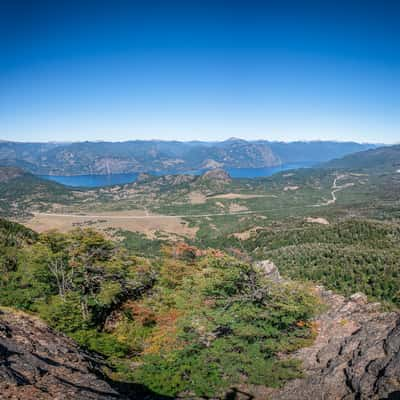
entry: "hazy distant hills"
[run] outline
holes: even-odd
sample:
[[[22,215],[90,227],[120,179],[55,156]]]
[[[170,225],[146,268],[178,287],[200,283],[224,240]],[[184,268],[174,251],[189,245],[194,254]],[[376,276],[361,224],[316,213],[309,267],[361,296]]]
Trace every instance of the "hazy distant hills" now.
[[[283,163],[292,163],[309,161],[318,162],[324,162],[332,159],[339,158],[351,153],[363,151],[369,149],[378,147],[380,145],[372,144],[362,144],[354,142],[315,141],[304,142],[304,141],[288,142],[270,142],[269,145],[274,154],[278,155]]]
[[[376,170],[393,170],[392,172],[400,171],[400,145],[395,145],[393,146],[387,146],[351,154],[339,159],[335,159],[323,164],[323,167],[328,168],[339,169],[362,170],[367,170],[371,169]]]
[[[315,162],[323,162],[355,152],[375,148],[374,144],[362,144],[351,142],[334,142],[324,141],[283,143],[285,142],[249,141],[233,138],[223,142],[202,142],[154,141],[100,142],[55,143],[34,143],[0,142],[0,165],[13,166],[19,167],[36,174],[72,175],[120,173],[151,171],[186,171],[192,169],[223,167],[252,168],[277,166],[282,163],[293,163],[306,161]]]

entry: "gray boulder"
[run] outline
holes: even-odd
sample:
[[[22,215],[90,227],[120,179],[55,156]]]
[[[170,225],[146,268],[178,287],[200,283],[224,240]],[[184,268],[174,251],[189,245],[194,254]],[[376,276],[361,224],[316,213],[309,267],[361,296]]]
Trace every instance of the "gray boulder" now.
[[[262,261],[258,261],[254,263],[254,268],[258,271],[264,274],[268,278],[275,282],[278,282],[282,280],[278,269],[274,263],[272,261],[268,260],[264,260]]]

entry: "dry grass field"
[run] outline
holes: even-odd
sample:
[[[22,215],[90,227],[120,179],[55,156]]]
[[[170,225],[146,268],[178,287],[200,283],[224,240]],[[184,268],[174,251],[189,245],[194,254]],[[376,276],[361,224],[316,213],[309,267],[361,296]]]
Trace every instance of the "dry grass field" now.
[[[62,232],[66,232],[78,226],[92,227],[104,231],[110,228],[115,229],[121,229],[130,231],[143,233],[150,238],[154,238],[157,232],[162,232],[169,235],[183,236],[193,238],[197,232],[197,228],[189,228],[187,223],[178,217],[170,216],[164,216],[152,214],[147,214],[141,210],[126,211],[101,213],[92,214],[76,215],[41,213],[35,213],[34,217],[27,221],[25,225],[39,232],[49,231],[54,229]]]

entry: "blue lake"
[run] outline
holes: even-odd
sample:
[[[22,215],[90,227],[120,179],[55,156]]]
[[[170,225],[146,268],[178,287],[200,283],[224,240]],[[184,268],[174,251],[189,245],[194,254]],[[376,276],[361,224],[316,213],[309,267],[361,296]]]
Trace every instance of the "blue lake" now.
[[[41,178],[52,180],[67,186],[78,187],[98,187],[129,183],[133,182],[137,179],[138,173],[128,173],[124,174],[98,175],[63,176],[49,175],[40,175]],[[313,166],[316,163],[306,162],[301,163],[285,164],[276,167],[256,168],[228,168],[224,169],[234,178],[259,178],[273,175],[275,173],[287,170],[301,168],[305,168]],[[152,174],[162,176],[160,175],[182,173],[184,172],[168,171],[162,172],[149,172]],[[193,171],[187,171],[184,173],[196,175],[202,174],[205,170],[197,170]]]
[[[309,168],[316,164],[314,162],[304,162],[300,163],[284,164],[276,167],[254,168],[227,168],[226,170],[230,175],[231,177],[238,178],[257,178],[270,176],[276,173],[292,169],[305,168]]]
[[[138,173],[129,173],[125,174],[96,175],[63,176],[40,175],[40,177],[45,179],[52,180],[67,186],[78,187],[97,187],[108,186],[133,182],[137,179]]]

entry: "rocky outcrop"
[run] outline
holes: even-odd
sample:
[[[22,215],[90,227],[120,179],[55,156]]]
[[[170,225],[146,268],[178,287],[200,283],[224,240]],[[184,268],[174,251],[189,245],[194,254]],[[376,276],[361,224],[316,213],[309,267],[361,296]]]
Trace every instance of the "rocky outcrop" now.
[[[146,182],[147,181],[154,178],[154,176],[144,172],[142,173],[141,173],[137,176],[136,181],[138,183]]]
[[[202,180],[209,180],[220,181],[228,183],[232,181],[231,177],[230,176],[225,170],[217,168],[218,169],[212,169],[204,173],[201,177]]]
[[[212,169],[219,168],[223,167],[223,163],[216,161],[212,159],[206,159],[201,166],[202,169]]]
[[[197,176],[186,174],[169,175],[157,176],[146,173],[140,173],[136,180],[133,184],[127,184],[126,187],[132,186],[142,189],[147,187],[151,189],[155,189],[163,187],[171,188],[172,187],[177,186],[195,181],[196,177]]]
[[[121,398],[117,392],[101,377],[100,366],[100,360],[86,353],[82,352],[74,342],[63,335],[56,333],[39,320],[26,314],[0,311],[0,399],[43,400],[70,399],[105,400]]]
[[[279,282],[282,279],[278,269],[274,263],[272,261],[268,260],[264,260],[262,261],[258,261],[254,263],[254,267],[268,278],[275,282]]]
[[[198,189],[202,193],[207,196],[211,196],[217,193],[221,193],[225,191],[227,187],[231,184],[232,180],[230,176],[225,170],[216,168],[218,169],[212,169],[204,173],[196,179],[195,185]]]
[[[270,398],[276,400],[334,400],[400,399],[400,314],[395,312],[381,312],[379,303],[368,303],[365,295],[358,293],[347,299],[318,287],[317,289],[323,301],[329,308],[315,321],[318,333],[315,343],[310,347],[302,349],[296,353],[295,357],[302,361],[307,377],[289,382],[284,388],[277,392],[271,393]]]

